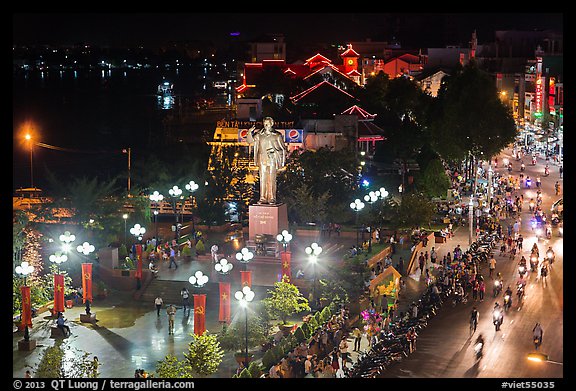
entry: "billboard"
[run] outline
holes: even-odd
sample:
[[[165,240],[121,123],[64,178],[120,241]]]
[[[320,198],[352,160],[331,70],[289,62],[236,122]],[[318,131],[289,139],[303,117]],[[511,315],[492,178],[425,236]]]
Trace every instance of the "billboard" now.
[[[275,129],[283,135],[286,143],[303,143],[303,129]],[[247,142],[246,136],[247,138],[248,129],[238,129],[238,142]]]

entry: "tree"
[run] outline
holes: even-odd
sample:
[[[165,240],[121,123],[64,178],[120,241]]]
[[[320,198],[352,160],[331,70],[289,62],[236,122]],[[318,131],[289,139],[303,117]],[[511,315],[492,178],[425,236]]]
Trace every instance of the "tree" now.
[[[35,377],[42,378],[96,378],[99,374],[98,369],[93,360],[89,358],[89,353],[82,350],[65,345],[62,341],[57,341],[54,346],[49,347],[44,351],[40,360],[35,370]],[[65,355],[65,350],[70,351]]]
[[[403,196],[398,211],[396,219],[401,227],[406,227],[413,228],[428,225],[434,213],[434,205],[422,194],[412,193]]]
[[[193,336],[193,341],[189,343],[188,352],[185,357],[192,371],[195,373],[205,376],[211,375],[217,371],[219,366],[222,361],[224,353],[220,346],[217,336],[206,331],[201,335],[190,334]]]
[[[230,325],[224,325],[222,329],[218,335],[218,339],[222,347],[227,350],[231,350],[240,353],[246,348],[246,330],[244,316],[236,318]],[[251,347],[261,344],[266,340],[267,335],[267,331],[263,326],[260,317],[254,313],[250,313],[248,317],[248,345]]]
[[[158,361],[155,372],[157,377],[162,378],[192,378],[192,368],[188,361],[189,360],[179,360],[175,355],[169,354],[162,360]]]
[[[302,295],[296,286],[287,282],[281,281],[274,283],[274,290],[268,290],[269,297],[266,297],[263,301],[266,309],[272,317],[277,319],[280,318],[283,325],[286,325],[288,317],[294,314],[304,311],[310,311],[308,300],[304,297]]]
[[[449,188],[450,188],[451,184],[449,177],[447,176],[445,168],[440,159],[434,159],[427,164],[423,172],[419,176],[416,182],[421,186],[421,190],[431,197],[445,197]]]

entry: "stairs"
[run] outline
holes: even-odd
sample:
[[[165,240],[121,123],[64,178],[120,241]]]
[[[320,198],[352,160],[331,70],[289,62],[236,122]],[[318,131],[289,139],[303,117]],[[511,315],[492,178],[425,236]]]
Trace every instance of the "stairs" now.
[[[162,280],[155,277],[150,283],[142,294],[137,300],[147,303],[153,303],[156,297],[159,296],[163,299],[165,305],[172,304],[176,305],[177,307],[181,306],[182,300],[180,293],[181,289],[186,286],[190,291],[190,285],[188,282],[178,281]],[[192,304],[192,297],[190,301]]]

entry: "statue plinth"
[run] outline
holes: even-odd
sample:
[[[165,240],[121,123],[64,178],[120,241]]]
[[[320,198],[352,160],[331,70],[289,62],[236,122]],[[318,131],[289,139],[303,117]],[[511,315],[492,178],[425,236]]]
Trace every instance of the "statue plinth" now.
[[[18,350],[21,351],[30,351],[36,348],[37,345],[36,340],[31,339],[27,340],[23,339],[19,341],[18,342]]]
[[[249,206],[249,240],[254,240],[257,234],[270,235],[274,238],[283,230],[288,229],[287,207],[285,203],[280,204],[255,204]]]

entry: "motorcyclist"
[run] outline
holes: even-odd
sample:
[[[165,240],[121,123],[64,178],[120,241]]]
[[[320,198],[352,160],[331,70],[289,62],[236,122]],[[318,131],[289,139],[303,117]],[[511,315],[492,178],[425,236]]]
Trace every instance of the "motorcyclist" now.
[[[525,186],[526,188],[530,188],[531,186],[531,180],[529,176],[526,176]]]
[[[457,284],[454,292],[455,296],[454,300],[456,304],[457,303],[461,302],[464,296],[464,290],[462,285],[461,284]]]
[[[475,356],[478,360],[482,358],[483,354],[484,339],[482,334],[479,334],[475,342],[475,346],[474,348],[475,352]]]
[[[543,336],[543,330],[539,322],[537,322],[533,329],[533,339],[535,346],[536,351],[540,345],[541,345]]]
[[[546,165],[544,171],[544,175],[547,176],[549,175],[549,167],[550,166]]]
[[[531,250],[531,254],[535,254],[538,258],[539,256],[539,248],[536,242],[535,242],[532,247]]]
[[[555,259],[555,254],[551,246],[549,246],[549,247],[546,254],[548,259],[550,263],[553,263]]]
[[[474,325],[474,330],[475,330],[478,324],[479,318],[479,313],[476,307],[474,306],[472,310],[471,309],[470,320],[471,324],[473,321]]]
[[[505,309],[510,308],[512,304],[512,291],[510,286],[508,286],[504,293],[504,303]],[[507,297],[509,298],[506,298]]]
[[[496,330],[499,330],[499,328],[503,321],[503,313],[501,308],[498,302],[496,302],[493,309],[493,322],[496,326]]]
[[[529,211],[533,212],[531,211],[533,211],[535,206],[534,200],[532,197],[529,202]]]
[[[532,254],[530,258],[530,264],[532,273],[533,272],[537,271],[538,264],[539,262],[538,257],[534,254]]]
[[[523,161],[521,161],[521,171],[524,171],[525,169],[525,165]]]
[[[541,181],[540,177],[537,177],[536,180],[536,184],[537,188],[540,188],[541,186]]]

